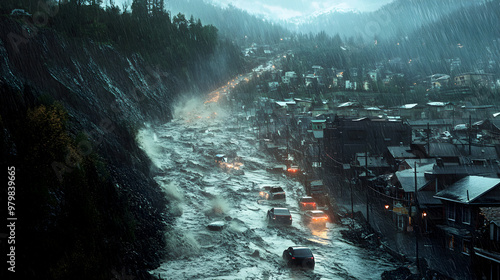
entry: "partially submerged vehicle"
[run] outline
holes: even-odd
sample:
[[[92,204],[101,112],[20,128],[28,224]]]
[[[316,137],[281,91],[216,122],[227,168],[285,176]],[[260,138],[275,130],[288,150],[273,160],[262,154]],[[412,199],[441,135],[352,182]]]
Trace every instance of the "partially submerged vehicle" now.
[[[267,219],[269,224],[278,225],[291,225],[292,223],[292,217],[290,211],[286,208],[280,208],[276,207],[269,210],[268,209],[267,215]]]
[[[328,193],[326,190],[322,180],[313,180],[309,183],[308,194],[317,202],[318,206],[327,206],[327,205],[329,201]]]
[[[282,187],[278,186],[263,186],[259,194],[261,198],[268,200],[285,200],[286,198],[286,194]]]
[[[317,204],[312,196],[303,196],[299,201],[299,207],[301,211],[312,210],[316,210],[317,208]]]
[[[314,269],[315,265],[315,260],[314,256],[312,252],[308,247],[302,246],[292,246],[287,249],[283,251],[282,257],[286,263],[290,267],[299,267],[307,269]]]
[[[328,216],[324,211],[320,210],[309,210],[304,213],[302,217],[304,224],[312,226],[326,226],[326,224],[329,220]]]

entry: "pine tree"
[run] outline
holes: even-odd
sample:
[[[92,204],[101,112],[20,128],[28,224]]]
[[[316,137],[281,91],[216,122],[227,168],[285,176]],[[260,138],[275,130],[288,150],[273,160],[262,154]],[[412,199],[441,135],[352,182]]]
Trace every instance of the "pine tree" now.
[[[143,19],[147,18],[148,14],[148,0],[133,0],[131,7],[132,11],[132,15],[137,19]]]

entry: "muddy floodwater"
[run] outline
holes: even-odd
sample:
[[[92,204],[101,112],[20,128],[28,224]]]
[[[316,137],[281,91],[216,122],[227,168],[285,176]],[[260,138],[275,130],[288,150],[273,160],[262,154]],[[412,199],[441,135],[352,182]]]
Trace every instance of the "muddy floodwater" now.
[[[150,273],[163,279],[380,279],[382,272],[396,267],[388,255],[380,251],[367,250],[356,246],[343,239],[339,231],[345,228],[331,220],[325,227],[311,228],[303,224],[297,200],[305,194],[303,185],[295,180],[284,175],[266,172],[266,168],[277,163],[259,146],[257,137],[249,123],[237,122],[230,110],[192,100],[181,105],[172,122],[140,131],[138,138],[142,146],[159,170],[155,178],[172,202],[172,215],[176,216],[173,230],[168,235],[168,256],[159,268]],[[308,246],[314,253],[316,265],[313,271],[288,268],[282,258],[283,250],[295,245]],[[292,225],[288,227],[267,226],[266,212],[274,206],[287,207],[292,215]],[[261,199],[259,195],[260,187],[265,184],[282,186],[286,193],[286,201],[274,203]],[[217,154],[229,155],[226,162],[216,163]],[[223,225],[222,230],[206,227],[215,222]]]

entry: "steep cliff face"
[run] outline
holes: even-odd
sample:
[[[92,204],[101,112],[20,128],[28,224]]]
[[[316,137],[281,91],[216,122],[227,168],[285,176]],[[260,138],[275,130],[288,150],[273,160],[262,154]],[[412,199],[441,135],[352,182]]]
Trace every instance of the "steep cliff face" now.
[[[64,38],[49,29],[39,28],[31,31],[18,20],[2,17],[0,23],[0,161],[3,166],[15,166],[18,185],[16,195],[19,202],[17,216],[23,223],[17,229],[17,262],[20,275],[43,279],[53,278],[66,279],[109,279],[120,276],[148,278],[147,270],[157,266],[163,255],[165,229],[169,228],[168,203],[158,185],[150,176],[151,162],[136,143],[134,134],[145,122],[165,122],[171,118],[171,106],[177,92],[187,87],[175,75],[148,65],[137,55],[124,56],[112,47],[87,41]],[[63,147],[58,151],[42,151],[47,147]],[[50,127],[38,127],[49,123]],[[66,111],[68,122],[64,121]],[[39,143],[45,141],[58,143]]]
[[[83,40],[71,40],[63,38],[50,30],[38,29],[31,39],[25,37],[27,30],[19,23],[8,19],[3,21],[0,36],[2,43],[0,50],[2,59],[1,74],[5,82],[10,86],[17,89],[22,89],[25,83],[29,83],[53,98],[62,102],[70,110],[84,114],[91,115],[101,114],[113,118],[124,118],[138,122],[153,119],[168,119],[170,111],[168,105],[176,90],[173,75],[147,65],[137,56],[124,57],[110,46],[98,44]]]

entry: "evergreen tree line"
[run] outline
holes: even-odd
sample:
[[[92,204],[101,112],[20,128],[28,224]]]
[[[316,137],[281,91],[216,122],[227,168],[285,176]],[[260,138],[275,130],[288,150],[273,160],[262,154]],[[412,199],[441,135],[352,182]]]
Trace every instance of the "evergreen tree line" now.
[[[281,25],[260,18],[236,7],[230,4],[226,7],[220,7],[203,0],[168,0],[168,7],[176,11],[192,14],[201,19],[206,24],[211,24],[217,26],[220,36],[228,39],[240,46],[248,46],[253,43],[260,44],[274,45],[281,42],[284,37],[289,37],[291,32]]]
[[[102,0],[73,0],[59,1],[51,0],[47,1],[31,0],[6,0],[0,3],[0,12],[5,14],[16,8],[21,8],[32,14],[33,18],[23,19],[36,26],[39,22],[40,12],[46,11],[45,6],[50,6],[52,13],[42,27],[49,27],[53,28],[69,37],[90,39],[100,43],[110,44],[120,50],[130,53],[139,53],[146,61],[163,67],[178,68],[189,67],[213,52],[218,44],[218,29],[211,25],[202,25],[201,21],[193,18],[188,19],[180,13],[172,17],[164,8],[164,0],[133,0],[130,11],[121,9],[112,2],[109,6],[103,7]]]

